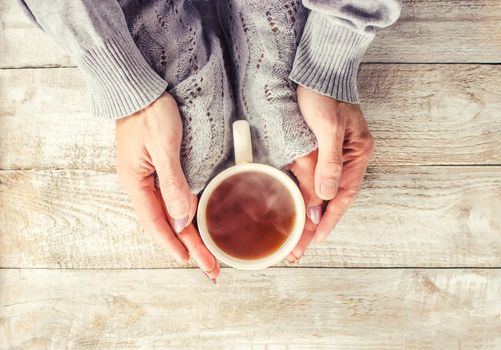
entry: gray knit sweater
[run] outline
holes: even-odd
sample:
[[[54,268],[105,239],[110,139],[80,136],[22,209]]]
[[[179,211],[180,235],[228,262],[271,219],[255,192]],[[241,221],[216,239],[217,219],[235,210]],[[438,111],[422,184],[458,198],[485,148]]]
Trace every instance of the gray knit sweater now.
[[[193,192],[198,192],[221,162],[230,152],[230,124],[233,117],[245,117],[251,122],[257,143],[258,158],[280,167],[315,148],[314,137],[301,118],[295,100],[295,89],[291,81],[343,101],[358,103],[356,76],[359,64],[377,29],[391,25],[399,17],[400,5],[398,0],[272,0],[215,0],[228,42],[237,79],[228,81],[219,39],[210,28],[203,28],[198,12],[189,0],[54,0],[50,1],[20,0],[27,12],[38,25],[72,55],[88,84],[92,111],[95,115],[106,118],[115,118],[130,115],[151,103],[167,89],[177,100],[183,119],[182,165]]]

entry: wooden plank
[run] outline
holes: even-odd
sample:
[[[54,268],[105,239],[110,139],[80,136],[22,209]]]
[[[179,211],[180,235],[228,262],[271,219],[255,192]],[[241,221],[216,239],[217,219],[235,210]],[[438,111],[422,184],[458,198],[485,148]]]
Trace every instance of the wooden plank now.
[[[501,267],[501,167],[401,167],[397,168],[370,168],[359,198],[326,242],[313,244],[299,266],[329,267]],[[147,268],[180,267],[140,227],[125,195],[118,186],[115,175],[90,171],[4,171],[0,172],[0,268]]]
[[[69,55],[67,54],[58,46],[54,40],[47,35],[38,27],[33,23],[23,11],[17,0],[0,0],[0,68],[15,67],[49,67],[70,66],[74,65]]]
[[[414,65],[370,65],[362,67],[359,76],[362,104],[371,130],[376,140],[376,151],[373,164],[501,164],[501,122],[501,65]]]
[[[98,119],[90,115],[86,86],[77,69],[66,68],[62,69],[4,70],[0,71],[0,152],[0,169],[65,168],[73,168],[112,169],[115,163],[114,138],[114,122]]]
[[[406,350],[473,349],[498,350],[501,346],[501,270],[342,270],[320,269],[270,269],[259,272],[243,272],[225,268],[217,285],[212,285],[196,270],[67,271],[61,270],[1,270],[0,309],[0,348],[30,348],[85,349],[108,348],[229,349],[343,349]]]
[[[473,1],[465,0],[438,0],[416,1],[408,0],[403,2],[403,9],[401,17],[395,25],[380,32],[364,59],[367,62],[501,62],[501,3],[496,0]],[[69,56],[62,51],[54,42],[29,21],[15,0],[2,0],[0,4],[0,67],[30,67],[69,66],[73,65]],[[210,7],[202,1],[195,1],[203,9],[202,13],[211,23],[214,16]]]
[[[406,0],[402,2],[402,11],[401,16],[395,24],[389,28],[379,31],[365,57],[366,62],[448,62],[463,63],[467,62],[488,63],[496,63],[501,62],[501,3],[497,0],[476,1],[460,0],[427,0],[423,1]]]
[[[364,110],[377,143],[373,164],[383,165],[394,164],[501,164],[501,67],[496,65],[394,65],[366,64],[360,72],[360,83]],[[55,69],[0,70],[0,169],[29,169],[62,168],[112,170],[115,164],[114,141],[114,122],[97,119],[89,115],[85,85],[76,68]]]

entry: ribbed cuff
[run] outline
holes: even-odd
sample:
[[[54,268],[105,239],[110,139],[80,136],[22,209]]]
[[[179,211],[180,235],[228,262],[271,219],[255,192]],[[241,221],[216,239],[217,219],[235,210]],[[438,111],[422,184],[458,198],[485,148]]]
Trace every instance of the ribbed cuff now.
[[[116,33],[100,46],[87,51],[77,60],[89,87],[92,113],[97,116],[112,119],[130,115],[137,111],[142,109],[159,97],[166,89],[167,83],[150,67],[130,36],[125,36],[120,33]]]
[[[289,78],[298,84],[314,90],[324,95],[330,96],[338,100],[353,103],[359,102],[357,83],[357,73],[360,62],[375,34],[360,33],[317,12],[311,11],[304,29],[300,43],[297,50],[294,63]]]

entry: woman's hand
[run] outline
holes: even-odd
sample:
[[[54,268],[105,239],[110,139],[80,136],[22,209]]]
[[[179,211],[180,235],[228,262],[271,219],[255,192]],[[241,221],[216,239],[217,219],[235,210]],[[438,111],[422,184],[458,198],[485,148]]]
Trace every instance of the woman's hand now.
[[[312,238],[316,241],[320,241],[328,236],[357,196],[370,158],[374,148],[374,143],[361,109],[358,105],[341,102],[299,85],[297,89],[298,103],[302,114],[306,122],[317,138],[318,144],[318,156],[311,154],[296,160],[290,167],[295,174],[303,188],[309,188],[313,186],[316,197],[310,194],[305,197],[309,219],[305,230],[306,238],[302,238],[298,245],[289,256],[289,261],[300,258]],[[316,198],[329,201],[323,216]],[[310,232],[313,228],[315,223],[319,223],[314,234]],[[315,165],[311,164],[315,158]],[[306,191],[302,190],[304,196]]]
[[[165,93],[144,109],[128,117],[118,119],[116,127],[117,161],[117,173],[145,229],[149,231],[181,262],[187,262],[191,254],[204,272],[214,281],[220,271],[217,261],[206,248],[194,226],[190,224],[195,214],[198,199],[190,191],[180,163],[180,151],[182,135],[182,120],[175,100],[170,94]],[[158,177],[158,187],[155,180],[155,173]]]
[[[332,230],[357,196],[370,158],[374,149],[374,143],[363,114],[359,106],[354,104],[340,102],[330,97],[321,95],[312,90],[299,86],[297,90],[298,102],[303,117],[317,138],[318,144],[318,159],[315,170],[314,179],[315,191],[320,198],[329,201],[324,214],[318,226],[314,239],[321,242]]]

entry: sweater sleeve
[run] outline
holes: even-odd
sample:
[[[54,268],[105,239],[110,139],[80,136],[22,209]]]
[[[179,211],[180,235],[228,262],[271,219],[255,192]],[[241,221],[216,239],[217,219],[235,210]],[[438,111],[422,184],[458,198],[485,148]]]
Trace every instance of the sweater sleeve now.
[[[21,0],[21,4],[32,19],[65,50],[71,55],[81,70],[89,88],[92,112],[98,116],[111,119],[129,115],[145,107],[161,95],[167,87],[167,82],[163,79],[150,67],[131,37],[121,8],[116,0],[54,0],[50,1],[30,0]]]
[[[303,0],[303,3],[310,11],[296,54],[290,79],[299,84],[341,101],[352,103],[358,103],[357,76],[358,68],[363,56],[374,37],[377,29],[386,27],[394,23],[399,18],[401,7],[400,2],[396,0]]]

